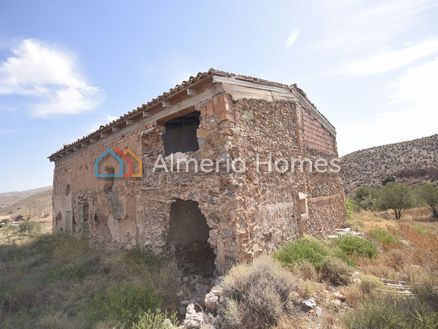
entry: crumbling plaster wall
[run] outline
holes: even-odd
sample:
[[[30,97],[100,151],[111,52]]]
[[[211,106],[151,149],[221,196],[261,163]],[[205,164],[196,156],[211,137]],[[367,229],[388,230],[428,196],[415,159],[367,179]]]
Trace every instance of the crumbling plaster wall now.
[[[71,210],[74,233],[81,233],[85,225],[81,221],[79,208],[81,204],[86,203],[89,209],[87,230],[91,242],[103,242],[115,245],[133,243],[137,234],[136,219],[136,192],[139,182],[134,179],[117,179],[111,184],[108,179],[99,179],[95,177],[94,168],[94,162],[106,148],[111,147],[130,148],[139,155],[141,148],[138,141],[141,135],[141,124],[136,124],[105,138],[102,142],[89,145],[56,161],[55,165],[53,198],[54,214],[59,214],[64,220],[53,222],[54,230],[65,230],[65,212]],[[70,186],[69,193],[64,193],[68,184]]]
[[[77,233],[81,226],[78,208],[80,204],[87,202],[90,210],[88,234],[92,243],[104,243],[109,246],[120,247],[131,247],[135,245],[149,248],[157,252],[165,251],[167,244],[167,234],[169,230],[171,204],[177,199],[197,201],[210,229],[209,242],[217,256],[221,268],[238,258],[235,247],[235,231],[231,224],[234,194],[232,186],[229,182],[229,175],[222,164],[219,173],[167,172],[163,169],[153,172],[153,168],[159,155],[164,155],[163,135],[165,130],[163,125],[139,123],[105,138],[102,142],[90,145],[56,161],[54,180],[54,213],[64,213],[67,209],[72,211]],[[198,151],[186,153],[186,156],[199,159],[210,158],[214,161],[218,158],[226,159],[229,155],[226,150],[228,123],[219,119],[219,108],[224,105],[217,98],[193,109],[202,112],[200,125],[197,133],[200,146]],[[143,178],[115,179],[110,189],[107,181],[94,177],[94,160],[108,147],[119,147],[123,149],[126,145],[143,157]],[[54,220],[54,230],[64,229],[62,222],[58,223]],[[205,109],[207,105],[216,115],[207,117]],[[68,195],[64,193],[67,184],[72,185]],[[170,156],[165,159],[170,167]]]

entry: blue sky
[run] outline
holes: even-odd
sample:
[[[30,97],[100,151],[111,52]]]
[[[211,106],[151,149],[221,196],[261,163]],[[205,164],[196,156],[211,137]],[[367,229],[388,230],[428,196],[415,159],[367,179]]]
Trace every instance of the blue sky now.
[[[52,183],[52,165],[46,157],[54,151],[154,97],[190,76],[211,67],[288,83],[297,83],[337,128],[339,150],[341,155],[358,149],[430,135],[437,132],[438,42],[438,2],[421,0],[397,1],[255,1],[128,1],[1,0],[0,5],[0,151],[3,159],[0,164],[0,192],[46,186]]]

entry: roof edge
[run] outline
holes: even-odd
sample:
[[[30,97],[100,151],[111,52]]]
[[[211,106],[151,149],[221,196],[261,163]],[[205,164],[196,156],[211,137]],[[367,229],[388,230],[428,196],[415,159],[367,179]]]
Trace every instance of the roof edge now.
[[[199,72],[196,76],[192,76],[187,80],[156,97],[149,101],[119,117],[119,118],[101,126],[95,131],[69,144],[64,145],[63,148],[55,152],[48,157],[51,162],[62,156],[74,152],[79,148],[92,144],[98,140],[118,131],[135,122],[142,120],[146,112],[155,107],[160,105],[164,108],[168,106],[168,100],[184,92],[189,96],[196,94],[196,90],[190,89],[195,87],[199,84],[214,76],[218,76],[257,84],[286,89],[302,97],[333,130],[335,132],[334,126],[319,112],[314,104],[309,100],[304,92],[295,84],[291,86],[286,84],[281,83],[244,75],[227,72],[211,68],[206,72]]]

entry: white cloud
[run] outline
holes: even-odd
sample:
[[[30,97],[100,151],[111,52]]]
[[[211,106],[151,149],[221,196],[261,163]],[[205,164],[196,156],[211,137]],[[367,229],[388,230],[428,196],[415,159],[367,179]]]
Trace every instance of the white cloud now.
[[[296,42],[299,35],[299,31],[300,30],[296,29],[291,32],[291,33],[288,37],[287,41],[286,42],[286,48],[291,48]]]
[[[331,16],[330,20],[332,24],[331,28],[326,28],[326,36],[319,42],[314,42],[316,50],[329,50],[338,53],[342,50],[348,52],[362,50],[366,50],[387,44],[388,40],[392,40],[395,36],[402,36],[404,32],[408,31],[417,25],[422,22],[422,14],[428,12],[438,5],[438,2],[433,0],[391,0],[387,1],[378,1],[377,3],[363,2],[342,2],[334,7],[330,1],[327,11]]]
[[[106,115],[106,116],[105,118],[108,123],[113,121],[119,118],[119,116],[110,115]]]
[[[381,73],[389,71],[403,67],[425,57],[429,56],[438,52],[438,39],[432,39],[427,41],[410,46],[405,47],[397,50],[391,50],[389,49],[378,53],[369,57],[351,62],[344,67],[343,72],[347,74],[360,75],[369,75]]]
[[[12,49],[12,55],[0,64],[0,94],[9,95],[21,95],[28,96],[38,99],[37,103],[32,106],[34,116],[47,116],[61,114],[76,114],[93,109],[104,100],[104,91],[96,86],[91,85],[80,73],[75,62],[74,56],[35,39],[24,39],[16,48]]]
[[[436,58],[428,62],[409,69],[401,76],[386,85],[385,90],[388,94],[389,102],[402,110],[396,111],[384,112],[365,121],[359,121],[338,125],[340,153],[345,154],[360,149],[390,143],[398,142],[431,135],[437,133],[438,111],[436,110],[438,106],[438,101],[436,97],[436,87],[438,84],[438,56]]]

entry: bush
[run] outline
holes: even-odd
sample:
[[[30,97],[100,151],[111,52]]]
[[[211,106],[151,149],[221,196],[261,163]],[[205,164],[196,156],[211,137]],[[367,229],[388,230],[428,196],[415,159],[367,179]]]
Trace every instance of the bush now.
[[[132,329],[174,329],[179,325],[177,315],[174,313],[169,313],[158,310],[154,311],[148,310],[140,316],[139,320],[133,325]]]
[[[383,210],[391,209],[394,210],[395,218],[400,219],[402,214],[402,210],[414,206],[414,200],[412,192],[407,186],[401,184],[393,183],[389,183],[381,188],[379,192],[378,201],[379,208]]]
[[[157,255],[150,251],[145,249],[136,248],[132,248],[134,249],[129,250],[126,255],[127,259],[139,265],[144,266],[155,269],[161,266],[162,265],[166,262],[166,258],[165,257],[161,255]]]
[[[92,256],[80,261],[76,263],[69,263],[54,267],[49,270],[47,274],[46,278],[48,282],[53,282],[63,278],[67,279],[76,280],[80,280],[96,272],[98,268],[99,260],[99,256]]]
[[[429,281],[418,283],[413,285],[412,291],[414,295],[420,302],[430,306],[434,311],[438,312],[438,283],[436,278],[432,278],[434,279]]]
[[[430,183],[425,183],[427,184],[424,184],[418,188],[418,194],[421,199],[430,207],[432,211],[432,215],[434,218],[438,218],[438,187],[435,186]]]
[[[383,300],[372,300],[364,302],[358,309],[352,311],[345,316],[344,321],[345,325],[349,329],[401,329],[405,328],[406,320],[404,315],[391,300],[381,299]]]
[[[351,220],[353,217],[354,212],[358,211],[357,210],[357,206],[351,198],[347,197],[345,200],[345,206],[346,210],[347,220]]]
[[[361,291],[364,295],[369,295],[371,294],[378,289],[383,287],[383,285],[382,281],[378,278],[374,276],[369,275],[365,275],[361,277],[361,281],[359,285],[359,287]]]
[[[306,261],[311,263],[318,271],[326,257],[330,255],[328,248],[321,242],[314,238],[310,237],[304,237],[297,240],[288,242],[282,247],[275,252],[274,257],[279,261],[285,266],[290,266],[298,265]]]
[[[116,285],[108,288],[104,291],[96,295],[89,306],[87,314],[91,322],[95,322],[103,320],[116,322],[122,325],[131,325],[139,320],[142,314],[149,310],[156,310],[162,303],[161,299],[149,284],[143,283],[141,284],[126,284]]]
[[[42,224],[38,222],[32,221],[25,221],[19,224],[19,232],[22,233],[37,234],[41,232],[42,230]]]
[[[378,252],[377,248],[374,243],[368,240],[359,237],[346,234],[337,239],[333,240],[333,244],[337,247],[343,252],[350,257],[360,257],[373,258],[377,256]]]
[[[345,316],[344,321],[348,329],[370,329],[389,328],[414,329],[419,328],[430,329],[434,329],[438,328],[438,292],[432,283],[427,283],[413,288],[413,296],[409,298],[403,298],[392,295],[380,296],[376,295],[372,298],[366,299],[358,309],[352,311]]]
[[[303,278],[306,280],[311,280],[313,281],[317,279],[317,272],[313,264],[308,261],[303,261],[299,266],[299,270],[302,278]]]
[[[351,269],[346,263],[341,260],[337,258],[327,258],[323,263],[320,270],[321,279],[329,282],[335,285],[346,285],[350,283]]]
[[[370,187],[366,186],[361,186],[356,189],[353,195],[352,199],[355,205],[365,210],[374,210],[376,209],[377,197],[377,189],[375,188]]]
[[[374,228],[368,232],[369,236],[375,240],[375,241],[379,242],[384,245],[389,245],[398,243],[398,238],[385,229],[377,227]]]
[[[254,260],[252,265],[243,264],[233,267],[225,277],[223,282],[224,292],[224,296],[227,297],[226,314],[226,319],[231,328],[254,329],[267,329],[278,324],[282,315],[286,313],[285,309],[290,293],[296,289],[296,278],[289,272],[285,270],[276,262],[271,258],[266,256]]]

